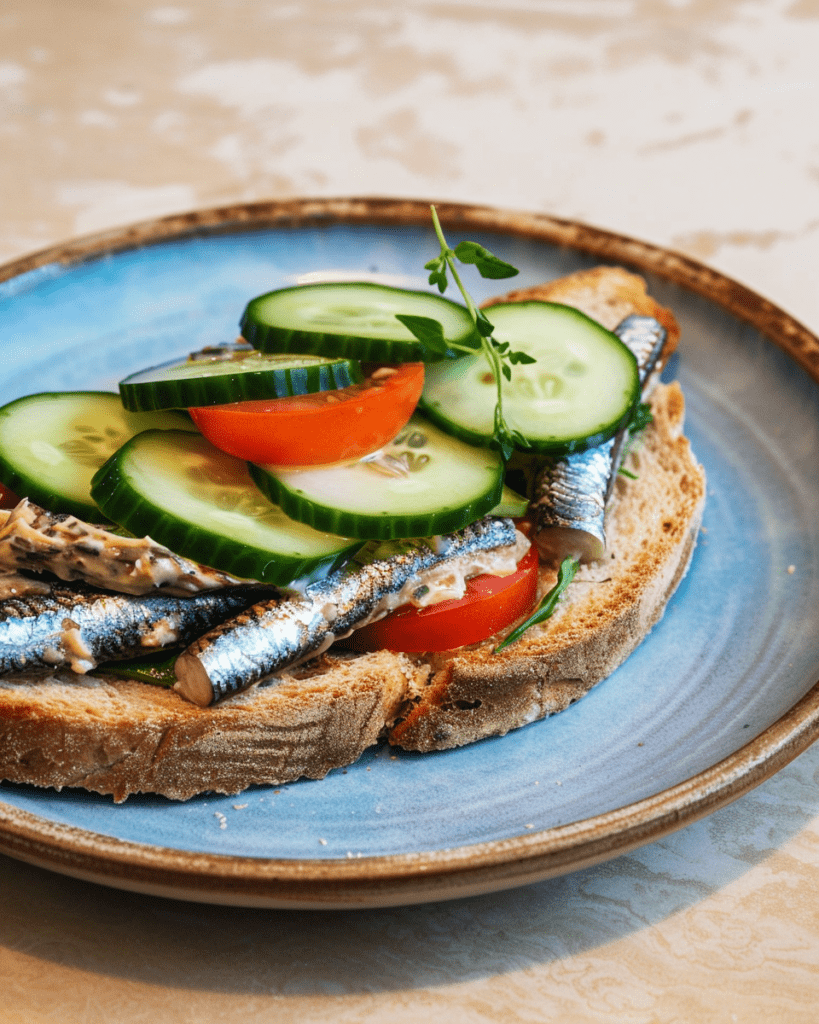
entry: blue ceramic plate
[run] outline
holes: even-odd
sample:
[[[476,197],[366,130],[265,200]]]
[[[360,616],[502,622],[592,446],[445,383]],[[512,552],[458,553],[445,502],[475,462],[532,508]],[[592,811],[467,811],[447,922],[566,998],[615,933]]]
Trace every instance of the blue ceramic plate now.
[[[508,735],[457,750],[420,756],[376,747],[347,770],[277,788],[253,787],[238,797],[203,796],[182,804],[155,797],[132,797],[123,805],[83,791],[54,792],[5,783],[0,786],[0,851],[64,872],[123,887],[194,899],[272,906],[365,906],[458,896],[527,882],[615,855],[714,809],[770,775],[813,740],[819,725],[819,514],[819,344],[806,330],[759,298],[706,268],[634,241],[566,222],[471,207],[443,206],[440,213],[453,241],[472,236],[521,269],[514,286],[523,287],[604,261],[634,265],[647,275],[651,294],[676,312],[684,341],[667,372],[680,380],[687,397],[687,433],[709,479],[703,532],[688,575],[652,635],[618,671],[568,711]],[[426,288],[423,264],[437,251],[425,203],[327,200],[230,208],[165,220],[53,249],[0,271],[1,403],[36,390],[115,389],[118,380],[134,370],[234,336],[247,298],[312,274],[371,274]],[[469,280],[480,300],[500,290],[477,276]]]

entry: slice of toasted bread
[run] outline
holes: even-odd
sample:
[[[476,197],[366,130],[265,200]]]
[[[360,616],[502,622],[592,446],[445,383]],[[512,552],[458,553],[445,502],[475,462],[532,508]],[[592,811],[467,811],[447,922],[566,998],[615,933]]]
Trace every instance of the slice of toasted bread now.
[[[66,671],[52,676],[0,679],[0,778],[47,787],[78,787],[113,796],[118,803],[134,792],[152,792],[182,801],[207,790],[235,795],[254,783],[284,783],[301,777],[322,778],[331,768],[351,763],[380,738],[385,724],[396,719],[411,685],[420,686],[419,669],[403,656],[382,652],[364,656],[328,655],[270,685],[246,692],[206,710],[163,688],[123,679],[75,676]]]
[[[380,737],[405,748],[424,751],[461,745],[505,732],[567,707],[615,669],[657,623],[668,599],[688,567],[700,524],[705,492],[704,475],[682,433],[684,403],[678,386],[659,387],[653,396],[654,419],[627,465],[638,479],[619,479],[608,513],[609,554],[605,560],[582,568],[552,619],[497,656],[492,653],[498,638],[442,655],[354,654],[332,650],[328,654],[212,708],[199,708],[169,691],[138,682],[68,675],[0,679],[0,778],[42,786],[78,786],[122,800],[134,792],[151,792],[182,800],[208,789],[234,795],[253,783],[281,784],[301,777],[322,778],[331,768],[349,764]],[[654,316],[666,325],[672,347],[679,334],[674,318],[647,296],[641,279],[616,268],[597,268],[539,288],[536,297],[573,304],[611,328],[632,311]],[[554,584],[554,569],[541,570],[541,591]],[[533,298],[532,290],[512,296]]]

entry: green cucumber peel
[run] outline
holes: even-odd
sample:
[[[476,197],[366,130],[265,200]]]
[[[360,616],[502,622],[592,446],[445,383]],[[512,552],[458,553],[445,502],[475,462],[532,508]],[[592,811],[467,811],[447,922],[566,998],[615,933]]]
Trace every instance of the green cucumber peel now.
[[[339,389],[363,381],[363,375],[359,361],[340,357],[324,357],[317,354],[261,353],[245,342],[209,346],[183,357],[137,371],[118,383],[122,404],[128,411],[137,412],[219,405],[252,400],[279,398]]]
[[[494,653],[498,653],[517,640],[531,627],[545,621],[552,616],[560,599],[574,578],[580,563],[578,558],[570,556],[563,559],[559,568],[557,581],[555,585],[544,597],[533,614],[496,646]]]
[[[503,413],[502,379],[511,380],[511,365],[536,362],[528,353],[511,351],[509,343],[499,343],[493,336],[494,327],[483,311],[478,308],[463,284],[456,265],[456,260],[463,264],[474,265],[483,278],[502,279],[517,275],[519,271],[476,242],[462,241],[454,249],[450,248],[443,233],[435,206],[431,205],[431,213],[434,227],[440,246],[440,254],[424,265],[430,272],[428,280],[443,294],[448,286],[447,269],[461,293],[474,324],[477,344],[470,346],[454,344],[445,340],[442,325],[432,318],[397,314],[397,318],[406,326],[429,353],[437,357],[446,356],[454,349],[463,353],[474,354],[479,348],[488,363],[497,387],[497,394],[492,442],[507,462],[515,449],[528,448],[529,444],[521,434],[508,426]]]

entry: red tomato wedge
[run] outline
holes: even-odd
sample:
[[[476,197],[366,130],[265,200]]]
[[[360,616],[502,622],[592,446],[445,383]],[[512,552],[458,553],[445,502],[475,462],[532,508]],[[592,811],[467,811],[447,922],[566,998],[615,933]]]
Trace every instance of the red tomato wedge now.
[[[203,435],[222,451],[254,463],[288,466],[322,465],[358,459],[377,450],[396,436],[412,415],[423,389],[424,367],[422,363],[410,363],[395,367],[381,367],[360,384],[337,390],[302,396],[252,401],[189,409],[190,415]]]
[[[538,579],[538,552],[533,544],[518,564],[516,572],[504,577],[483,574],[469,579],[464,597],[420,608],[409,606],[398,609],[382,619],[355,631],[347,642],[357,651],[389,650],[404,652],[431,652],[448,650],[478,642],[509,625],[529,610],[535,601]]]
[[[0,509],[12,509],[18,504],[20,500],[17,495],[11,491],[2,484],[0,484]]]

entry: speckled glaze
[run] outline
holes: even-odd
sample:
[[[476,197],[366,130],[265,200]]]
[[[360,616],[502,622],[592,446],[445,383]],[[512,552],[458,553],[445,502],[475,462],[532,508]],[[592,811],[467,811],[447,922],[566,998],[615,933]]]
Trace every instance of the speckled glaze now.
[[[567,712],[509,735],[453,751],[422,756],[375,748],[349,769],[275,790],[255,786],[237,799],[205,796],[181,805],[146,796],[119,806],[92,794],[0,784],[0,851],[59,871],[121,887],[203,901],[263,906],[341,907],[411,903],[496,890],[570,871],[632,849],[716,809],[778,770],[819,735],[819,464],[819,342],[804,328],[754,293],[690,260],[630,239],[548,217],[443,203],[438,209],[451,242],[472,236],[521,269],[516,286],[528,285],[603,261],[626,264],[646,272],[652,294],[675,311],[684,329],[681,349],[668,371],[681,380],[688,402],[687,432],[709,478],[705,527],[689,573],[648,641],[613,676]],[[436,251],[425,202],[359,199],[292,201],[235,206],[156,221],[48,250],[0,269],[0,337],[5,365],[0,402],[38,389],[111,388],[129,371],[232,337],[246,299],[311,271],[376,271],[424,288],[423,263]],[[479,299],[498,291],[497,284],[469,280]]]

